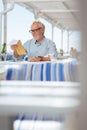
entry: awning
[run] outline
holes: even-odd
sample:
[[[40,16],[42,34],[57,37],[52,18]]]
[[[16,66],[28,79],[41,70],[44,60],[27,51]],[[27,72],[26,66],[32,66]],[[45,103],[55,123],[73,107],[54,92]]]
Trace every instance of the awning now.
[[[15,3],[19,4],[24,7],[30,11],[34,13],[36,19],[40,17],[44,18],[50,22],[54,25],[55,25],[60,28],[70,30],[79,30],[79,18],[80,14],[79,7],[79,2],[76,0],[2,0],[5,2],[15,4]]]

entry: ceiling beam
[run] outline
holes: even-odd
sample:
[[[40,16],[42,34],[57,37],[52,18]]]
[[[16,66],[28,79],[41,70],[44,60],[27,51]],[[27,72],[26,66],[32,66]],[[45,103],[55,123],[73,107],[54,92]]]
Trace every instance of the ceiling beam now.
[[[40,10],[40,12],[49,13],[68,13],[75,12],[79,12],[79,10],[71,9],[65,9],[61,10],[57,9],[59,10],[56,9],[54,10]]]
[[[30,2],[64,2],[75,1],[73,0],[4,0],[7,2],[12,2],[13,1],[17,3],[20,2],[25,2],[23,3]]]
[[[77,23],[79,23],[79,22],[75,14],[73,13],[75,12],[71,12],[72,17],[76,20]],[[63,4],[67,9],[71,9],[70,8],[67,4],[68,3],[63,2]],[[80,12],[80,11],[79,10],[79,12]]]

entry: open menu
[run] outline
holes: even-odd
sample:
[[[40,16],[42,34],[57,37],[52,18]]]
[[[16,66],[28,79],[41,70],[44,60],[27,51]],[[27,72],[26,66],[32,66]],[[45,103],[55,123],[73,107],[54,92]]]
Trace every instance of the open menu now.
[[[14,40],[10,42],[10,45],[16,45],[16,49],[15,47],[17,53],[19,54],[17,55],[26,55],[26,51],[23,46],[21,40]]]

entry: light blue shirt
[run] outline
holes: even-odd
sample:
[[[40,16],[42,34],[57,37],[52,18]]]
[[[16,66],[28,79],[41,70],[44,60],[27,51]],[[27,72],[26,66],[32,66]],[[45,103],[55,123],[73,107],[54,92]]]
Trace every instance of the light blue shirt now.
[[[54,42],[46,38],[44,38],[39,45],[38,43],[37,43],[35,39],[28,40],[28,41],[23,44],[25,45],[23,45],[27,53],[27,55],[29,58],[33,56],[41,56],[52,55],[57,56],[57,51],[56,46]]]

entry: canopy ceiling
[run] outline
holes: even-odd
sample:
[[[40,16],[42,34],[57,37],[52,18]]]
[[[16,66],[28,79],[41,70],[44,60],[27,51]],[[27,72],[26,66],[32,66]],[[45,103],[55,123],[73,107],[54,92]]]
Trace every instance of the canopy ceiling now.
[[[35,14],[35,18],[42,17],[46,19],[52,23],[54,25],[55,25],[60,28],[70,30],[79,30],[79,17],[80,13],[79,9],[79,5],[78,1],[74,0],[3,0],[3,1],[8,3],[11,2],[9,3],[13,2],[21,5],[22,6],[23,6],[28,9],[28,10],[33,12]]]

